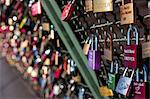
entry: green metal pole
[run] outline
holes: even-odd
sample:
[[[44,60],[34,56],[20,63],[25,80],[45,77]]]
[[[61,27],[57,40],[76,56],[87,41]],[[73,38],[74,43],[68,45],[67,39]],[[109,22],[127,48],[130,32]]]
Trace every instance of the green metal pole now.
[[[59,7],[58,6],[58,5],[55,0],[41,0],[42,4],[43,7],[46,12],[47,15],[55,27],[59,35],[67,49],[73,59],[77,65],[86,83],[90,89],[95,98],[98,99],[104,98],[108,99],[108,97],[102,97],[99,92],[99,87],[97,79],[94,71],[88,68],[87,65],[88,62],[86,56],[83,54],[82,49],[79,43],[72,30],[68,24],[69,23],[61,21],[60,16],[61,18],[61,12]]]

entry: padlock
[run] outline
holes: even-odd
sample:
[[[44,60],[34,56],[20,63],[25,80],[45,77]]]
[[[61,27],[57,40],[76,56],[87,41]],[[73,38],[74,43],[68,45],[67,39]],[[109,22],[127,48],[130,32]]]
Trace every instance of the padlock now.
[[[74,5],[77,0],[73,0],[69,2],[65,7],[62,13],[61,20],[65,21],[69,21],[72,17],[73,12],[75,8],[75,6]]]
[[[67,63],[68,58],[69,57],[65,56],[63,62],[63,68],[66,73],[67,69],[67,67],[68,61]]]
[[[84,99],[85,88],[84,90],[84,88],[80,88],[79,91],[78,95],[78,99]]]
[[[43,24],[42,22],[42,29],[45,31],[49,31],[50,29],[49,23],[48,22],[44,22]]]
[[[60,41],[58,37],[56,41],[57,45],[57,48],[60,48]]]
[[[51,66],[54,65],[55,65],[55,56],[56,52],[53,52],[51,58]]]
[[[44,62],[44,65],[49,66],[50,66],[50,59],[48,58],[46,58]]]
[[[124,4],[124,0],[122,0],[122,6],[120,6],[120,13],[121,21],[121,25],[126,24],[130,24],[134,23],[135,19],[134,21],[134,13],[133,0],[131,0],[131,3]]]
[[[71,73],[70,68],[71,70],[70,66],[71,68],[70,64],[71,66],[71,61],[72,60],[68,59],[67,70],[67,74],[70,75]]]
[[[37,31],[39,24],[40,24],[40,20],[37,20],[37,21],[33,29],[33,31]]]
[[[92,37],[92,39],[91,50],[89,50],[88,57],[88,66],[94,70],[99,70],[101,66],[101,54],[99,50],[97,49],[98,43],[98,39],[95,35],[94,39],[95,37],[95,49],[93,49],[93,45],[94,41]]]
[[[110,89],[106,86],[101,86],[99,89],[100,94],[105,97],[106,96],[113,96],[114,95],[112,90]]]
[[[147,68],[145,64],[143,64],[144,80],[142,82],[140,81],[139,76],[139,69],[137,69],[136,74],[136,80],[133,85],[134,89],[134,99],[147,99],[146,94],[146,88],[147,76],[147,72],[146,68]]]
[[[60,90],[60,86],[57,84],[55,84],[53,88],[53,94],[55,95],[59,95]]]
[[[39,1],[35,3],[34,3],[31,8],[32,10],[32,16],[35,16],[41,14],[42,12],[41,2]]]
[[[141,56],[140,47],[138,40],[139,40],[138,36],[138,32],[136,28],[137,27],[131,27],[128,29],[127,38],[127,44],[124,49],[124,63],[125,67],[130,67],[128,68],[136,69],[138,67],[139,68],[141,64],[140,65],[141,61],[142,60],[139,60]],[[130,41],[130,37],[132,28],[135,32],[136,34],[136,44],[131,44]]]
[[[113,11],[113,0],[93,0],[93,11],[96,12],[104,12]]]
[[[43,53],[44,49],[44,48],[46,45],[48,41],[47,39],[43,39],[42,37],[42,40],[40,48],[40,53]]]
[[[46,56],[49,55],[51,51],[50,49],[49,49],[45,51],[41,58],[43,62],[44,61],[46,61],[44,60],[48,57]]]
[[[108,33],[108,35],[109,36],[105,37],[104,48],[104,58],[110,61],[114,60],[113,59],[113,46],[112,35]],[[107,44],[107,37],[111,38],[110,39],[110,47],[108,49]]]
[[[118,72],[118,64],[119,63],[115,62],[116,70],[115,68],[115,73],[113,73],[114,66],[113,62],[111,62],[111,66],[110,73],[108,73],[108,78],[109,76],[108,83],[108,87],[113,90],[115,90],[116,84],[116,79],[117,81],[116,77],[117,79],[116,75]]]
[[[148,42],[143,42],[142,45],[142,58],[149,58],[150,56],[150,41],[146,41]]]
[[[55,73],[55,78],[58,79],[59,79],[62,71],[62,66],[61,64]]]
[[[130,88],[132,80],[132,78],[134,74],[134,70],[133,69],[130,77],[125,77],[125,75],[128,69],[128,68],[127,66],[123,74],[123,75],[119,80],[115,90],[117,93],[121,94],[126,96],[127,94],[128,93],[129,93]]]
[[[56,53],[55,56],[55,65],[57,66],[59,62],[59,52],[58,51],[54,52]]]
[[[85,0],[85,10],[86,12],[93,11],[93,0]]]
[[[10,5],[12,1],[13,0],[5,0],[5,4],[6,6],[10,6]]]
[[[87,55],[90,47],[91,42],[91,38],[90,41],[89,38],[89,36],[85,42],[83,49],[84,54]],[[89,42],[88,44],[88,39],[89,41]]]
[[[19,9],[17,8],[21,5],[22,1],[23,0],[18,0],[14,8],[15,9]]]
[[[51,39],[54,39],[55,37],[55,33],[54,26],[52,24],[51,27],[50,35],[49,35]]]
[[[46,75],[42,75],[42,77],[40,79],[40,84],[43,91],[46,85],[47,81]]]

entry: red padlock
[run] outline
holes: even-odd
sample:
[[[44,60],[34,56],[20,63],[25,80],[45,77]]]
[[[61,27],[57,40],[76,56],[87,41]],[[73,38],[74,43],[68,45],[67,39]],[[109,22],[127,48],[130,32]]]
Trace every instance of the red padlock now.
[[[144,81],[141,82],[139,79],[139,69],[137,69],[136,74],[136,81],[134,83],[134,99],[146,99],[147,98],[146,95],[146,89],[147,75],[146,66],[144,63],[143,67],[144,77]]]
[[[70,1],[65,7],[62,13],[61,20],[66,21],[70,20],[72,16],[72,14],[75,8],[74,5],[77,0],[73,0],[72,2]]]
[[[34,16],[38,15],[42,13],[42,10],[40,1],[36,2],[36,3],[32,5],[31,10],[32,8],[32,15]]]
[[[130,68],[135,69],[141,65],[138,63],[141,63],[137,60],[141,57],[139,55],[141,54],[139,50],[140,50],[140,47],[138,43],[139,43],[138,40],[138,32],[136,28],[135,27],[131,27],[128,29],[127,40],[127,45],[125,46],[124,53],[124,64],[125,66]],[[130,38],[131,30],[135,31],[136,35],[136,44],[130,44]]]

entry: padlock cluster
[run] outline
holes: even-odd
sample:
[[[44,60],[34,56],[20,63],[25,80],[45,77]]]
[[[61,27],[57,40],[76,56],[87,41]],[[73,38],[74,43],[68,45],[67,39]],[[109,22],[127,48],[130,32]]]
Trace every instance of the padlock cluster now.
[[[46,0],[41,1],[35,0],[30,0],[24,1],[20,0],[16,1],[6,0],[0,0],[2,10],[0,11],[1,19],[0,17],[1,24],[0,31],[1,43],[0,45],[3,56],[6,56],[8,62],[16,67],[20,71],[24,78],[29,80],[35,90],[47,98],[84,99],[99,98],[95,96],[100,96],[114,98],[122,98],[145,99],[150,98],[149,94],[150,90],[149,85],[150,51],[150,21],[148,5],[149,4],[147,0],[137,0],[136,2],[133,0],[112,0]],[[75,57],[71,57],[73,51],[77,50],[72,42],[65,44],[71,39],[77,39],[83,49],[79,57],[87,57],[87,66],[82,70],[77,69],[83,65],[85,65],[82,59],[79,63],[75,53]],[[72,38],[67,38],[61,37],[58,31],[66,29],[66,26],[71,33],[73,31],[76,36],[72,35]],[[96,76],[93,80],[98,81],[94,84],[98,84],[99,89],[94,89],[98,86],[93,84],[90,78],[87,80],[86,70],[90,70],[87,72],[91,77]],[[68,34],[62,31],[63,36],[69,37]],[[66,44],[70,46],[69,50],[67,51],[68,47],[63,46]],[[48,11],[54,9],[53,13]],[[98,90],[100,95],[96,95]],[[57,5],[55,7],[50,4]],[[90,86],[86,86],[85,82]],[[64,23],[68,21],[68,24]],[[80,63],[80,66],[76,65]],[[95,92],[96,94],[90,94]],[[60,11],[62,12],[60,16]],[[54,15],[56,15],[56,20]],[[52,6],[47,7],[48,5]],[[70,29],[71,26],[72,31]]]
[[[25,79],[30,82],[29,86],[32,86],[35,92],[42,98],[48,99],[59,98],[63,98],[67,99],[71,98],[75,99],[79,98],[80,99],[86,98],[87,99],[94,98],[90,91],[88,87],[85,83],[78,69],[76,64],[69,54],[59,36],[55,27],[47,17],[43,9],[42,11],[42,6],[40,1],[31,0],[27,1],[18,0],[16,1],[10,1],[10,4],[4,4],[8,2],[1,2],[1,5],[3,12],[1,13],[3,17],[1,17],[0,34],[1,41],[0,45],[0,49],[2,54],[6,58],[8,62],[12,67],[17,69],[23,77]],[[7,11],[12,12],[7,14]],[[25,12],[22,10],[25,9]]]
[[[120,1],[116,0],[117,1],[109,0],[82,0],[78,1],[76,0],[72,0],[69,2],[62,0],[62,6],[58,0],[57,2],[62,12],[61,20],[66,21],[69,23],[77,38],[81,43],[80,43],[83,48],[83,53],[87,56],[88,62],[87,67],[96,72],[100,88],[99,88],[101,96],[110,96],[114,98],[128,98],[141,99],[145,99],[149,97],[148,78],[149,69],[150,45],[149,37],[150,35],[150,25],[146,22],[150,22],[149,14],[147,11],[149,11],[148,6],[148,1],[144,0],[143,2],[138,1],[134,2],[134,0],[128,0],[128,2],[125,0]],[[145,4],[143,8],[140,6],[144,3]]]

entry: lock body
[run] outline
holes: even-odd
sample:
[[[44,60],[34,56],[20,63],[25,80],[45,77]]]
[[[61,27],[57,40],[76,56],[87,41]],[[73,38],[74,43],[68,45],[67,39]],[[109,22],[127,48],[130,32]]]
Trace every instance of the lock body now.
[[[83,51],[85,55],[87,55],[90,47],[90,44],[86,44],[88,43],[84,44]]]
[[[136,45],[127,45],[124,50],[124,65],[130,68],[134,68],[134,70],[137,66],[137,62],[138,54],[137,56],[138,45],[134,44]]]
[[[136,82],[138,81],[134,82],[134,99],[146,99],[146,83],[144,82]]]
[[[121,22],[122,26],[124,24],[129,24],[134,23],[135,19],[134,21],[134,10],[133,6],[134,8],[133,4],[133,0],[131,0],[131,3],[124,4],[124,0],[122,0],[122,6],[120,6],[120,12]]]
[[[141,62],[142,54],[141,45],[139,43],[139,36],[137,35],[139,35],[137,30],[136,27],[134,27],[130,26],[128,30],[127,37],[127,44],[124,48],[124,64],[125,66],[130,68],[135,69],[138,67],[141,67]],[[136,44],[131,44],[130,39],[131,31],[135,31],[136,35]]]
[[[129,95],[130,89],[131,91],[131,86],[132,78],[134,74],[134,69],[132,72],[130,77],[126,77],[125,75],[128,69],[129,68],[126,68],[123,74],[123,75],[119,80],[115,90],[116,92],[125,96]]]
[[[96,12],[104,12],[113,11],[113,0],[93,0],[93,6],[94,4],[93,8],[93,11]]]
[[[88,64],[90,67],[91,68],[94,70],[99,70],[101,66],[101,56],[100,51],[90,50],[89,49],[88,60]]]
[[[116,92],[126,96],[128,92],[132,79],[128,77],[121,77],[118,82],[116,89]]]
[[[85,8],[86,12],[93,11],[93,0],[85,0]]]
[[[104,57],[108,60],[112,61],[112,57],[113,55],[112,54],[112,50],[105,48],[104,49]]]
[[[41,9],[41,4],[39,0],[38,2],[33,5],[32,4],[31,10],[32,8],[32,15],[35,16],[42,13],[42,9],[41,11],[42,7]]]
[[[150,41],[148,42],[146,42],[142,43],[142,58],[146,58],[150,57]]]
[[[108,87],[113,90],[115,90],[116,77],[116,75],[114,74],[108,73],[109,80],[108,81]]]
[[[62,13],[61,20],[65,21],[69,21],[71,19],[72,15],[72,14],[75,9],[74,2],[75,4],[76,0],[72,0],[74,1],[68,3],[65,7]]]

